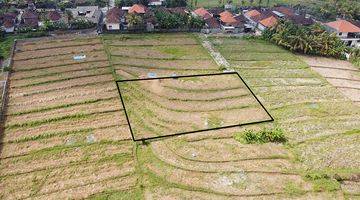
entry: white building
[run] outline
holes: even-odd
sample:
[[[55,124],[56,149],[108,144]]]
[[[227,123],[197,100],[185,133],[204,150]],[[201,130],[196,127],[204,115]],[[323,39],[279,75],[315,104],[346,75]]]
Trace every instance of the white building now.
[[[348,46],[353,47],[360,47],[360,28],[349,22],[345,20],[336,20],[338,21],[330,22],[325,24],[326,27],[329,32],[335,32],[340,39]]]

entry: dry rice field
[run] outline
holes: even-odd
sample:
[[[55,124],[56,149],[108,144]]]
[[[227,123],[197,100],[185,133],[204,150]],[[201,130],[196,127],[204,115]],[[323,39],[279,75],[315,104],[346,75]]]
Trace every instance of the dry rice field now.
[[[360,108],[343,95],[297,56],[268,43],[233,38],[211,37],[210,41],[244,79],[276,120],[272,123],[268,123],[210,131],[148,141],[144,144],[133,142],[116,86],[115,80],[146,78],[150,75],[163,76],[221,73],[221,67],[217,66],[206,49],[201,46],[201,39],[196,34],[164,34],[105,35],[100,37],[66,38],[21,41],[17,45],[11,77],[4,131],[1,142],[0,167],[0,199],[221,199],[356,199],[360,197]],[[166,134],[170,131],[214,127],[239,120],[263,119],[265,115],[239,82],[223,78],[189,78],[185,80],[176,80],[148,83],[126,84],[125,91],[132,117],[139,133],[150,130],[151,134]],[[263,128],[280,127],[288,139],[287,143],[244,144],[235,139],[247,129],[259,130]],[[85,60],[75,61],[73,55],[86,54]],[[194,117],[193,113],[205,113],[206,114]]]

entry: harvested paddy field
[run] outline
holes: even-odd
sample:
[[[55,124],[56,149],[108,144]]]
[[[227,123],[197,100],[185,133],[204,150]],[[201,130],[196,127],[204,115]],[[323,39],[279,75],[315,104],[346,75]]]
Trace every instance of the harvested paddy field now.
[[[142,79],[131,81],[118,82],[123,102],[128,113],[129,123],[132,128],[132,134],[136,140],[159,137],[203,130],[267,121],[272,119],[271,117],[247,88],[240,78],[237,73],[225,73],[221,74],[175,77],[171,77],[163,79]]]
[[[18,41],[10,82],[7,111],[0,156],[0,199],[61,199],[65,198],[124,199],[323,199],[359,198],[360,194],[359,176],[360,172],[360,120],[360,110],[357,106],[295,55],[273,45],[259,41],[250,41],[239,38],[215,37],[209,38],[215,50],[220,52],[242,77],[274,118],[274,122],[202,132],[149,141],[144,144],[133,142],[115,82],[120,80],[167,76],[222,73],[222,68],[215,63],[206,49],[201,46],[202,39],[195,34],[164,34],[105,35],[97,38],[66,38]],[[122,87],[131,115],[139,133],[166,134],[181,130],[186,131],[263,119],[267,116],[240,81],[229,78],[219,77],[209,79],[193,78],[131,83]],[[257,130],[278,128],[283,130],[287,139],[287,143],[246,143],[240,139],[246,130]],[[87,55],[84,60],[74,60],[73,55]]]
[[[111,68],[100,38],[64,38],[59,39],[27,40],[17,42],[10,82],[5,126],[5,130],[2,136],[0,174],[1,199],[24,199],[28,198],[43,199],[76,198],[85,198],[95,194],[111,190],[122,191],[135,191],[137,178],[134,160],[132,154],[133,143],[129,141],[130,137],[122,107],[118,104],[119,99]],[[73,59],[77,55],[86,55],[86,59],[78,60]]]

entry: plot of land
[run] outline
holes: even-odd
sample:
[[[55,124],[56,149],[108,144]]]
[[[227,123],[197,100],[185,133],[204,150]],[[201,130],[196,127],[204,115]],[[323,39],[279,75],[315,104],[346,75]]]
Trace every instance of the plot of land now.
[[[241,125],[252,123],[259,123],[271,120],[271,117],[247,88],[240,78],[237,73],[223,73],[223,74],[184,76],[186,77],[173,77],[157,79],[141,79],[129,81],[122,81],[118,82],[123,102],[127,111],[129,119],[129,126],[131,127],[133,136],[135,140],[160,137],[217,128]]]
[[[351,100],[359,105],[360,105],[360,70],[351,65],[349,62],[326,58],[312,57],[307,57],[303,56],[302,58],[311,66],[311,68],[323,76],[328,82],[334,86],[346,96]]]
[[[1,146],[1,158],[0,177],[1,199],[20,199],[31,198],[44,199],[77,198],[88,197],[93,194],[111,190],[132,190],[136,186],[135,164],[132,158],[132,142],[127,142],[130,137],[122,107],[118,103],[119,99],[113,77],[100,38],[64,38],[56,40],[39,40],[18,42],[14,60],[13,72],[10,78],[10,86],[5,129]],[[86,59],[79,61],[74,60],[73,55],[86,54]]]

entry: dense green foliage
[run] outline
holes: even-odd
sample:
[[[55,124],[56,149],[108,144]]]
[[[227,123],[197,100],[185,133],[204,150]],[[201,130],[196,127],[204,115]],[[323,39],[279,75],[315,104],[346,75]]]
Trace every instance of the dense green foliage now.
[[[325,30],[321,25],[317,24],[307,27],[295,25],[294,23],[287,21],[282,21],[272,28],[265,31],[264,32],[262,37],[266,40],[273,42],[279,45],[292,51],[307,54],[341,58],[347,50],[346,46],[335,34],[331,34],[325,31]]]
[[[71,29],[83,29],[92,28],[96,26],[96,24],[90,21],[83,19],[75,19],[70,22],[70,25]]]
[[[360,1],[356,0],[332,0],[318,1],[312,0],[307,3],[304,3],[306,9],[312,14],[318,18],[327,21],[334,20],[338,17],[340,17],[348,19],[360,20]]]
[[[242,133],[235,135],[235,139],[241,142],[249,144],[258,143],[260,144],[265,143],[273,142],[274,143],[285,143],[287,140],[282,129],[276,128],[274,129],[264,129],[257,132],[252,130],[247,130],[243,133]]]
[[[165,1],[166,7],[186,7],[187,5],[187,1],[185,0],[167,0]]]
[[[156,19],[159,24],[159,28],[164,29],[188,28],[199,29],[203,27],[204,23],[204,21],[200,18],[181,14],[165,12],[160,10],[156,10],[155,15]]]
[[[350,61],[355,65],[355,66],[360,67],[360,48],[354,48],[351,53]]]
[[[47,20],[43,23],[45,24],[39,29],[45,31],[64,30],[67,30],[68,28],[67,24],[66,24],[63,22],[52,22]]]
[[[129,29],[142,29],[144,28],[144,24],[143,19],[141,16],[134,14],[128,14],[126,17],[128,23]]]
[[[128,6],[132,6],[134,4],[141,4],[147,6],[149,2],[148,0],[115,0],[115,5],[119,7]]]
[[[160,11],[156,11],[155,14],[155,16],[159,25],[160,28],[165,29],[184,28],[187,24],[187,18],[189,18],[185,15],[178,14],[174,14],[167,12]]]

